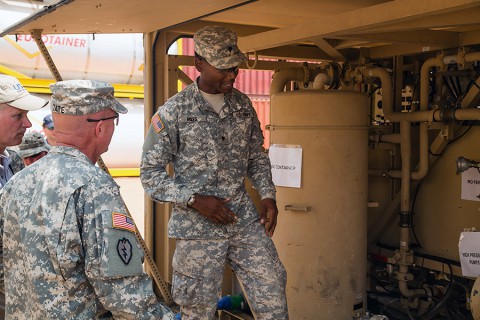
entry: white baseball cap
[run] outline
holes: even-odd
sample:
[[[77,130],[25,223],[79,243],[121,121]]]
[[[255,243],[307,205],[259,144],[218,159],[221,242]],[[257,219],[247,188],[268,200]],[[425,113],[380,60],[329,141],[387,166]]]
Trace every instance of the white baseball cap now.
[[[16,78],[8,75],[0,75],[0,103],[4,103],[16,108],[23,110],[30,111],[39,109],[47,105],[49,101],[34,96],[29,93],[20,83]]]

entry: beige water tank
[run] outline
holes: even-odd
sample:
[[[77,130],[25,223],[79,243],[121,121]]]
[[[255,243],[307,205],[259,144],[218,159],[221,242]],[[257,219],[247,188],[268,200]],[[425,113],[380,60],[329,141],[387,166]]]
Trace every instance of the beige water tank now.
[[[307,319],[311,320],[330,319],[336,320],[349,319],[364,312],[366,308],[367,210],[367,179],[368,123],[368,97],[364,94],[353,92],[307,90],[272,94],[271,101],[271,144],[299,145],[302,149],[301,188],[277,186],[277,202],[279,210],[278,224],[273,238],[281,259],[287,270],[287,294],[290,319]]]

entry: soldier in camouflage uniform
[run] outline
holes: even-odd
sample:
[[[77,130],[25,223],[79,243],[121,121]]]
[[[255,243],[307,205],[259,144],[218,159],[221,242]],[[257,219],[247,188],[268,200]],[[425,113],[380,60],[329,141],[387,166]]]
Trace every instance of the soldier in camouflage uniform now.
[[[264,141],[259,122],[250,100],[246,95],[233,88],[238,72],[238,66],[247,59],[237,47],[237,35],[232,31],[218,26],[207,26],[194,34],[195,50],[195,66],[201,74],[194,82],[161,106],[151,120],[151,125],[144,144],[141,165],[141,180],[148,195],[157,201],[166,201],[174,203],[168,229],[169,237],[176,238],[176,248],[173,260],[173,295],[175,302],[181,306],[182,320],[195,319],[214,319],[216,304],[221,294],[223,269],[225,262],[229,263],[243,285],[251,308],[257,319],[288,319],[285,291],[286,273],[271,239],[277,223],[277,209],[269,159],[262,147]],[[246,191],[244,182],[246,177],[250,179],[254,187],[260,193],[262,209],[258,212]],[[170,162],[173,166],[173,178],[167,174],[166,167]]]
[[[32,126],[31,122],[27,118],[28,111],[40,109],[46,105],[48,101],[31,95],[19,82],[16,78],[6,75],[0,75],[0,189],[4,186],[7,181],[17,172],[24,168],[23,160],[14,150],[6,150],[7,146],[14,146],[20,144],[26,129]]]
[[[54,124],[51,114],[47,114],[43,119],[42,127],[42,131],[44,134],[46,138],[47,145],[51,146],[55,145],[56,141],[55,135]]]
[[[51,106],[56,127],[58,145],[52,148],[49,154],[15,175],[5,186],[0,194],[0,229],[2,233],[7,319],[173,319],[173,313],[160,304],[152,289],[152,281],[142,269],[143,252],[135,236],[136,229],[132,219],[128,214],[119,192],[119,187],[109,175],[94,165],[101,154],[107,151],[119,114],[128,112],[113,96],[113,87],[103,82],[83,80],[60,81],[50,86],[52,91]]]
[[[18,145],[16,149],[23,160],[25,165],[27,166],[31,164],[45,156],[46,156],[50,149],[50,147],[48,146],[44,137],[41,133],[37,132],[27,132],[24,136],[20,145]]]

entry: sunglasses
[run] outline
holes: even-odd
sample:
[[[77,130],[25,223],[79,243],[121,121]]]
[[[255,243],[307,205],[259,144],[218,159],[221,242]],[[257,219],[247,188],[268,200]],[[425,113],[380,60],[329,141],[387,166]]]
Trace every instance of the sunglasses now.
[[[98,119],[94,119],[86,118],[87,122],[97,122],[104,121],[112,119],[113,119],[117,120],[115,122],[116,126],[118,126],[119,120],[119,115],[118,112],[115,116],[104,118]]]

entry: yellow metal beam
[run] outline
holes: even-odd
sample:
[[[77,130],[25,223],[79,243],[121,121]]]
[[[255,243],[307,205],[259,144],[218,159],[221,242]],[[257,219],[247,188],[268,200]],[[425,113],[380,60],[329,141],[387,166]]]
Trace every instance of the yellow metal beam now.
[[[0,73],[5,74],[18,78],[29,78],[27,75],[23,74],[5,66],[1,65],[0,66]]]
[[[140,173],[140,169],[138,168],[109,168],[109,171],[112,177],[138,177]]]
[[[19,73],[15,74],[14,70],[9,69],[11,72],[4,72],[0,65],[0,72],[8,74],[17,77],[20,82],[28,91],[32,93],[51,94],[50,90],[49,85],[56,82],[55,80],[51,79],[33,79]],[[112,84],[115,90],[115,97],[119,98],[142,99],[144,98],[144,86],[142,85]]]

